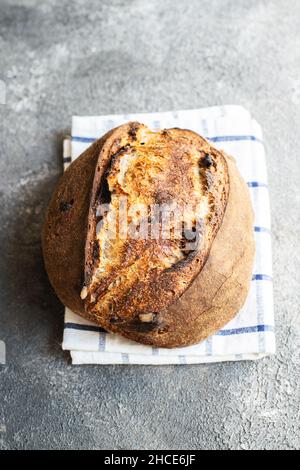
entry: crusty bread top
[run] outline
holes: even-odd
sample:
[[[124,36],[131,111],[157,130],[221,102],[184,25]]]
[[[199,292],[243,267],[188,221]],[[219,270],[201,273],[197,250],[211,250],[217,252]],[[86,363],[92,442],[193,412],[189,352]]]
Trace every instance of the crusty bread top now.
[[[244,302],[249,286],[254,255],[253,214],[248,190],[237,169],[234,160],[216,149],[204,139],[191,131],[172,129],[154,134],[138,123],[129,123],[111,131],[91,146],[69,167],[60,180],[48,208],[42,234],[44,259],[49,278],[60,300],[73,311],[106,329],[142,343],[163,347],[182,346],[200,341],[226,324],[236,313]],[[171,198],[180,202],[191,201],[194,208],[200,200],[202,224],[198,225],[200,238],[193,251],[189,250],[186,239],[132,240],[109,240],[105,231],[105,214],[101,219],[99,228],[99,202],[109,202],[110,215],[117,209],[119,196],[126,190],[130,198],[162,202]],[[108,239],[109,249],[105,254],[102,239]],[[104,273],[98,272],[99,267],[105,267]]]
[[[230,189],[226,209],[222,223],[212,244],[208,258],[202,269],[188,288],[161,316],[161,322],[164,328],[145,331],[133,329],[131,325],[123,325],[122,329],[109,325],[109,329],[138,342],[165,348],[181,347],[200,342],[216,332],[230,321],[242,307],[248,294],[252,274],[255,246],[253,231],[253,221],[254,217],[248,188],[238,171],[234,159],[223,153],[223,155],[227,162],[230,182]],[[102,322],[102,326],[107,327]]]
[[[130,123],[114,130],[104,143],[97,160],[87,219],[87,238],[85,252],[85,270],[84,283],[81,293],[86,313],[98,323],[118,325],[122,328],[145,331],[160,330],[164,327],[161,319],[168,306],[179,298],[202,268],[206,260],[213,240],[222,222],[229,193],[229,184],[227,164],[222,154],[210,146],[207,141],[191,131],[171,129],[155,133],[140,123]],[[159,223],[160,235],[153,238],[150,227],[153,217],[152,206],[174,203],[180,208],[188,207],[179,220],[187,229],[178,236],[178,219],[175,224],[170,220],[166,223],[171,236],[161,237],[163,230],[161,219]],[[126,224],[146,228],[148,236],[140,238],[128,233],[123,238],[118,232],[115,238],[110,235],[113,220],[120,229],[120,205],[125,196],[127,207]],[[107,211],[100,214],[98,206],[107,203]],[[140,211],[130,211],[134,204],[143,206]]]

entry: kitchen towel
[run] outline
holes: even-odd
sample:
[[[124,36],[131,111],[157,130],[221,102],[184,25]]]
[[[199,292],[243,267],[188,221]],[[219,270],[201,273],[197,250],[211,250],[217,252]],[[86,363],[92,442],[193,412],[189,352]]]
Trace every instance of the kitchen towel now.
[[[182,348],[166,349],[142,345],[111,333],[107,333],[97,326],[75,314],[66,307],[63,345],[63,349],[70,351],[73,364],[147,364],[151,365],[174,364],[191,364],[243,360],[253,360],[275,353],[275,342],[272,279],[271,234],[269,199],[264,146],[261,127],[242,106],[229,105],[225,106],[170,112],[97,116],[74,116],[72,120],[72,136],[64,141],[63,159],[65,168],[74,160],[95,140],[112,128],[131,120],[143,122],[154,130],[172,127],[191,129],[204,136],[218,147],[235,157],[239,169],[249,188],[255,214],[254,232],[256,244],[256,254],[251,286],[246,303],[237,316],[221,330],[206,340],[198,344]]]

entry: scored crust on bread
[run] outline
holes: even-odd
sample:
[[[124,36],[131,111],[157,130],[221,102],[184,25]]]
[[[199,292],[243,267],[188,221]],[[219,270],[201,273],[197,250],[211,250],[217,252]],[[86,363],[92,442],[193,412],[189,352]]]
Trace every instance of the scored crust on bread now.
[[[170,129],[152,133],[145,125],[133,122],[112,130],[80,156],[65,172],[50,202],[43,230],[43,248],[46,268],[51,282],[62,302],[72,310],[110,331],[118,333],[140,342],[165,347],[181,346],[199,341],[223,326],[238,310],[244,301],[249,284],[253,258],[252,210],[247,189],[232,160],[194,132],[180,129]],[[163,237],[161,215],[155,220],[152,208],[171,205],[184,209],[177,218],[167,218],[164,227],[169,230],[169,236]],[[120,236],[120,227],[124,224],[126,228],[133,226],[133,231]],[[122,201],[126,201],[127,211],[121,221]],[[158,231],[154,238],[151,230],[155,221]],[[148,236],[138,236],[142,226]],[[242,270],[241,283],[235,274]],[[115,236],[111,232],[111,227],[118,228]],[[220,265],[217,270],[214,264],[215,258]],[[226,302],[219,298],[221,291]],[[225,267],[232,269],[229,275]],[[222,250],[227,257],[222,259]]]
[[[99,157],[94,180],[88,218],[89,223],[86,250],[85,285],[81,294],[87,311],[100,321],[129,326],[135,329],[163,329],[163,311],[181,295],[204,265],[212,239],[221,223],[227,200],[228,186],[227,166],[223,156],[215,152],[206,153],[210,150],[205,141],[195,134],[178,129],[172,129],[159,132],[152,132],[145,126],[138,123],[133,123],[127,126],[119,128],[104,144]],[[108,221],[119,213],[120,203],[125,195],[128,211],[126,223],[136,216],[141,224],[148,223],[149,212],[138,216],[132,212],[133,205],[148,209],[153,205],[175,203],[180,207],[191,206],[184,222],[199,236],[198,245],[192,251],[186,250],[185,233],[179,239],[165,238],[131,238],[129,233],[126,237],[111,237],[108,228]],[[97,207],[103,202],[109,202],[109,211],[101,217],[102,226],[97,234],[96,226],[101,216],[97,217]]]
[[[169,306],[164,315],[164,320],[167,328],[162,334],[155,331],[148,333],[127,329],[121,333],[130,339],[146,344],[169,348],[186,346],[202,341],[225,326],[239,311],[244,305],[249,289],[252,274],[255,251],[255,245],[253,233],[253,212],[248,188],[237,169],[234,159],[223,153],[223,155],[227,162],[230,182],[230,189],[226,209],[222,223],[212,244],[209,255],[203,268],[180,298]]]

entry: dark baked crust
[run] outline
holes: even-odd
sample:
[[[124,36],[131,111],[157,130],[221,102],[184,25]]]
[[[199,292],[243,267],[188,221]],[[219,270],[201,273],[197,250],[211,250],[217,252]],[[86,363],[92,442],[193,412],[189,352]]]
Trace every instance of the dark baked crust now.
[[[239,309],[243,303],[248,289],[252,266],[254,247],[252,228],[252,211],[248,191],[236,168],[235,163],[208,143],[205,139],[190,131],[173,129],[161,133],[158,148],[163,141],[165,154],[170,161],[167,171],[172,168],[175,178],[173,188],[166,177],[156,195],[158,199],[181,192],[183,198],[188,195],[188,188],[176,176],[185,174],[181,171],[189,160],[181,162],[180,155],[187,154],[192,150],[199,153],[201,188],[209,196],[210,214],[205,220],[205,229],[197,249],[166,269],[152,269],[146,276],[131,283],[125,278],[125,287],[108,291],[108,286],[115,282],[120,271],[126,272],[126,265],[116,263],[110,275],[104,279],[95,280],[96,207],[103,190],[103,182],[111,169],[112,161],[125,148],[136,148],[146,128],[138,123],[128,123],[112,131],[98,141],[71,165],[63,176],[53,196],[46,217],[43,233],[43,247],[46,267],[52,284],[62,302],[75,312],[97,323],[106,329],[143,343],[166,347],[182,346],[200,341],[227,323]],[[147,271],[147,258],[143,259],[143,254],[151,242],[142,241],[129,247],[130,257],[133,251],[142,258],[141,267]],[[127,254],[129,246],[123,247],[116,253]],[[83,301],[79,295],[84,284],[86,289]],[[156,249],[162,249],[158,242],[154,241]],[[96,258],[100,253],[96,249]]]
[[[47,210],[42,232],[42,244],[45,266],[51,283],[62,303],[80,315],[84,312],[84,306],[79,294],[81,290],[84,277],[84,251],[87,232],[86,228],[91,189],[93,182],[95,167],[103,144],[110,134],[110,132],[92,146],[70,165],[61,178],[53,194]]]

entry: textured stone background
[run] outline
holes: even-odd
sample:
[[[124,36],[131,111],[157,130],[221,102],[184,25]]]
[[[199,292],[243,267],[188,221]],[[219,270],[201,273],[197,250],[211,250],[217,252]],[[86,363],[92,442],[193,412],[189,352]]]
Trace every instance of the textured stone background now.
[[[0,366],[0,448],[36,449],[40,448],[207,449],[299,448],[299,374],[300,370],[299,333],[299,223],[300,51],[300,2],[296,0],[104,0],[100,1],[36,0],[0,0],[0,77],[7,85],[7,103],[0,106],[0,244],[1,248],[0,267],[0,340],[5,340],[7,349],[7,366]],[[43,213],[51,192],[61,172],[61,138],[70,125],[71,114],[89,114],[165,110],[213,105],[222,103],[243,104],[263,125],[267,151],[272,209],[273,233],[275,305],[277,321],[278,355],[259,362],[178,367],[73,367],[60,347],[63,323],[63,309],[49,286],[43,267],[40,244],[40,230]]]

